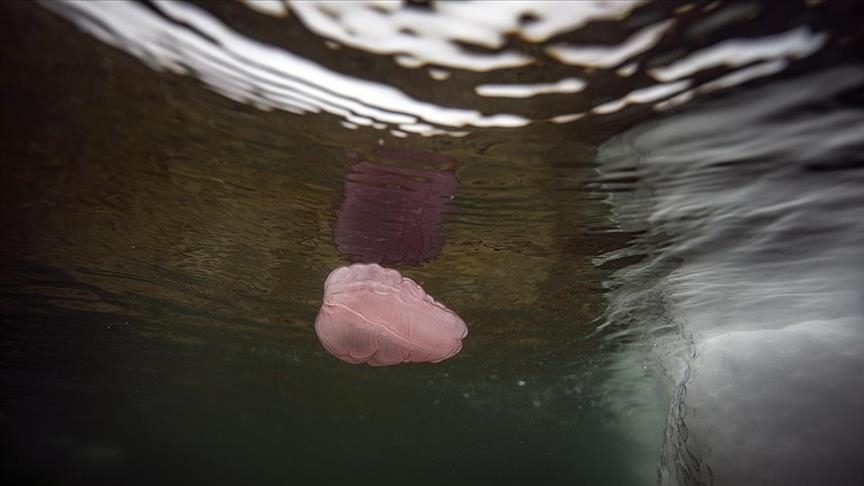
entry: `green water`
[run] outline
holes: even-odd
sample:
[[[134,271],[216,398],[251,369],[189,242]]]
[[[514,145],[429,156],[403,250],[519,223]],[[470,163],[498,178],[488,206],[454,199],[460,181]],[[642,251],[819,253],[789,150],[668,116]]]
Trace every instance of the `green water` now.
[[[211,94],[192,80],[153,71],[31,4],[2,3],[0,51],[3,57],[1,290],[3,475],[18,482],[143,484],[206,481],[228,484],[331,484],[336,482],[434,484],[653,484],[670,391],[657,380],[639,343],[595,334],[606,305],[602,283],[613,269],[597,267],[591,259],[628,241],[611,223],[603,196],[587,191],[597,133],[581,137],[561,131],[490,132],[461,139],[397,140],[374,133],[346,131],[332,118],[260,111]],[[368,153],[381,144],[456,157],[461,191],[445,224],[447,243],[440,257],[420,268],[399,268],[465,319],[470,333],[462,353],[444,363],[376,369],[347,365],[326,354],[311,330],[327,273],[345,263],[332,245],[330,225],[347,165],[346,150]]]

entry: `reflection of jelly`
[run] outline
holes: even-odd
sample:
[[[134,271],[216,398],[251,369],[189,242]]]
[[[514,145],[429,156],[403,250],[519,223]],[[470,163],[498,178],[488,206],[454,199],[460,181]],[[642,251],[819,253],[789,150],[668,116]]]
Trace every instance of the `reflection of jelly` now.
[[[437,257],[446,242],[440,226],[448,203],[458,190],[458,181],[453,173],[376,164],[366,161],[361,161],[351,166],[347,174],[344,189],[344,198],[336,211],[336,217],[333,227],[333,238],[338,251],[352,262],[389,264],[394,265],[418,265]]]

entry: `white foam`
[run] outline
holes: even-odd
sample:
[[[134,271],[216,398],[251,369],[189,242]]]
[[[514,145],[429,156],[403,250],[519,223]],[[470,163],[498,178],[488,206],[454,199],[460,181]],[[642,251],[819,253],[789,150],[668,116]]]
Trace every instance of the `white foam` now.
[[[669,99],[657,103],[654,107],[657,111],[663,111],[682,104],[692,99],[695,95],[707,93],[736,86],[758,78],[773,75],[785,69],[790,62],[785,59],[776,59],[778,60],[767,61],[734,71],[728,74],[703,84],[698,87],[679,94]]]
[[[381,54],[400,55],[405,67],[419,67],[427,64],[476,71],[487,71],[524,66],[535,61],[533,57],[517,51],[505,50],[480,54],[460,48],[454,41],[498,50],[504,45],[507,35],[517,35],[531,42],[541,42],[557,34],[577,29],[594,20],[617,20],[625,17],[644,0],[592,1],[565,2],[557,1],[509,2],[465,1],[436,3],[433,11],[399,8],[399,3],[363,1],[340,1],[290,2],[291,8],[309,29],[324,37],[358,49]],[[534,22],[524,24],[519,20],[529,16]]]
[[[393,87],[343,75],[277,47],[266,45],[236,33],[205,11],[186,3],[158,1],[154,4],[169,17],[191,26],[218,42],[218,46],[181,24],[168,22],[132,1],[95,2],[68,0],[63,3],[74,11],[86,14],[78,17],[80,27],[91,31],[103,40],[126,50],[155,67],[165,67],[177,71],[179,66],[186,66],[215,90],[240,102],[251,100],[260,106],[298,113],[309,111],[323,111],[339,116],[353,124],[368,125],[376,122],[397,125],[414,123],[420,119],[432,124],[448,127],[514,127],[527,125],[531,120],[511,114],[496,114],[485,116],[476,111],[443,107],[413,99]],[[88,18],[95,19],[119,34],[111,35]],[[435,134],[451,133],[445,129],[438,129]]]
[[[662,67],[650,69],[649,74],[660,82],[668,82],[692,75],[700,71],[721,66],[730,67],[739,67],[752,62],[777,59],[786,57],[796,59],[804,58],[814,53],[824,45],[827,39],[827,34],[821,33],[813,34],[808,27],[799,27],[781,34],[754,39],[737,39],[724,41],[691,54],[683,59]]]
[[[491,84],[479,85],[475,87],[475,91],[478,95],[490,97],[526,98],[542,94],[556,94],[576,93],[585,89],[586,82],[578,78],[566,78],[553,83],[523,84]]]
[[[239,0],[248,7],[260,13],[276,17],[282,17],[287,16],[289,12],[287,4],[282,0]]]
[[[673,20],[666,20],[645,28],[634,34],[620,45],[616,46],[577,46],[566,44],[558,44],[547,47],[546,52],[554,58],[566,64],[588,67],[595,67],[608,68],[616,66],[647,50],[656,45],[660,38],[673,24]]]
[[[605,103],[594,108],[592,112],[596,114],[609,114],[620,110],[631,104],[638,104],[649,103],[672,95],[688,88],[691,84],[691,80],[683,80],[678,82],[655,85],[635,90],[622,98]]]
[[[655,110],[663,110],[685,102],[700,94],[725,89],[755,78],[776,74],[793,60],[808,56],[823,46],[828,36],[803,27],[773,36],[720,42],[669,64],[648,71],[661,84],[647,85],[644,77],[625,79],[636,73],[642,61],[632,59],[654,48],[676,20],[667,18],[640,29],[616,45],[602,46],[558,42],[554,36],[580,28],[593,21],[623,20],[643,1],[439,2],[427,9],[409,7],[398,1],[311,1],[307,2],[251,1],[243,3],[265,15],[286,16],[285,6],[319,35],[329,48],[338,49],[343,44],[373,53],[392,55],[398,65],[411,69],[429,65],[427,72],[446,92],[453,70],[486,71],[541,62],[530,53],[532,49],[518,50],[508,47],[519,38],[532,42],[553,42],[538,48],[565,64],[588,68],[585,77],[567,76],[554,80],[535,79],[524,83],[487,82],[467,87],[481,97],[528,99],[541,95],[585,93],[586,98],[592,97],[591,71],[614,68],[621,84],[613,87],[618,94],[634,82],[628,94],[583,112],[551,114],[535,119],[515,113],[481,112],[470,107],[443,106],[410,96],[385,82],[376,82],[343,73],[299,56],[282,47],[265,44],[236,32],[205,10],[188,3],[157,0],[153,4],[165,17],[132,1],[93,2],[80,0],[41,1],[45,6],[70,19],[101,40],[128,52],[153,68],[200,78],[209,88],[233,100],[265,110],[280,110],[296,114],[329,113],[352,125],[396,129],[409,134],[461,136],[476,128],[514,128],[542,122],[568,123],[588,117],[613,114],[630,105],[652,103]],[[708,80],[700,86],[679,93],[689,74],[724,66],[742,69]],[[449,83],[458,83],[461,90],[467,78],[462,75]],[[465,49],[462,45],[474,45],[488,50]],[[526,114],[532,106],[525,103]]]

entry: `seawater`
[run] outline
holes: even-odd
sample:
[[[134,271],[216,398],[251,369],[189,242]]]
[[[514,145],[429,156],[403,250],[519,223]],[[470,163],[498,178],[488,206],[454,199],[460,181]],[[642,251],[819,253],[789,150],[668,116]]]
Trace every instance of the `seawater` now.
[[[861,453],[854,436],[862,427],[862,242],[861,206],[862,67],[847,54],[858,41],[832,8],[801,5],[783,26],[770,3],[715,7],[617,5],[618,12],[574,9],[560,20],[579,33],[578,14],[591,18],[583,37],[550,31],[555,12],[535,11],[535,22],[515,5],[508,15],[543,47],[475,53],[486,65],[542,57],[546,70],[529,63],[500,74],[442,63],[436,30],[412,55],[438,67],[426,70],[372,49],[362,28],[349,38],[332,33],[368,14],[364,9],[335,15],[339,25],[312,24],[313,7],[273,20],[237,4],[117,3],[88,15],[88,3],[2,4],[3,103],[2,184],[2,372],[3,477],[16,481],[65,484],[182,482],[331,484],[336,482],[450,484],[856,484]],[[398,267],[467,321],[470,331],[462,352],[441,364],[374,369],[343,364],[323,351],[312,330],[326,274],[347,261],[333,242],[333,224],[355,153],[372,158],[382,147],[450,157],[459,186],[442,221],[443,249],[428,263]],[[728,66],[738,24],[752,29],[748,64]],[[286,62],[320,62],[305,79],[297,70],[262,76],[261,64]],[[260,43],[291,47],[271,57],[246,56]],[[485,99],[505,83],[528,98]],[[463,20],[473,12],[443,9],[429,13]],[[599,34],[597,25],[624,29],[614,41]],[[685,41],[705,44],[697,52],[676,52]],[[484,42],[480,32],[466,32],[462,42]],[[412,22],[394,10],[383,22]],[[603,40],[618,49],[590,50]]]

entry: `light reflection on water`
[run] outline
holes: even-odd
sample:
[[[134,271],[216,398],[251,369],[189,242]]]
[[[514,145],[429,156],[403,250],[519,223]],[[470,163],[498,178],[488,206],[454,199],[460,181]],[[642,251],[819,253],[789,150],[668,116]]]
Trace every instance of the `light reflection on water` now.
[[[370,128],[398,137],[447,135],[461,138],[481,127],[521,127],[571,123],[615,114],[630,107],[631,115],[677,106],[701,94],[729,88],[755,78],[773,75],[825,48],[834,49],[841,36],[828,43],[830,35],[816,27],[832,11],[816,3],[798,4],[791,10],[799,14],[794,25],[777,19],[777,10],[769,2],[729,6],[642,2],[637,0],[561,2],[440,2],[427,5],[354,1],[288,2],[275,13],[280,18],[290,10],[295,14],[282,20],[258,19],[258,25],[281,30],[309,31],[322,37],[307,36],[301,42],[327,46],[338,52],[322,52],[315,61],[300,54],[305,48],[296,42],[262,43],[233,29],[218,16],[187,2],[155,2],[149,7],[135,1],[119,0],[105,5],[76,0],[41,3],[101,40],[122,49],[157,69],[192,75],[223,96],[267,110],[277,109],[297,114],[326,113],[343,118],[342,126],[349,129]],[[331,69],[323,59],[349,59],[357,53],[342,56],[341,49],[356,48],[365,61],[349,68]],[[522,99],[544,94],[551,104],[506,102],[515,95]],[[465,72],[491,72],[489,82],[478,83]],[[716,37],[722,26],[745,37],[738,38]],[[410,72],[430,64],[428,79]],[[448,94],[441,100],[429,100],[430,91]],[[454,68],[463,71],[461,81],[450,78]],[[411,90],[401,89],[399,77],[414,85]],[[225,16],[232,20],[244,16],[235,9]],[[682,37],[692,51],[681,50]],[[461,100],[449,94],[462,91]]]
[[[622,334],[640,334],[655,344],[671,378],[681,384],[668,424],[663,484],[819,484],[857,484],[861,478],[853,464],[864,458],[856,441],[864,424],[858,411],[864,406],[864,330],[864,237],[861,159],[864,113],[859,106],[838,104],[864,87],[864,68],[845,66],[762,87],[681,115],[634,129],[603,144],[598,157],[606,180],[640,175],[632,191],[618,193],[616,205],[621,219],[651,222],[632,250],[641,249],[646,258],[613,276],[619,287],[613,293],[610,325]],[[671,325],[681,328],[679,341],[651,335]]]
[[[706,134],[628,144],[628,135],[600,147],[601,173],[595,172],[595,141],[612,133],[614,126],[584,124],[572,133],[553,123],[515,131],[476,130],[464,138],[412,136],[410,128],[344,130],[335,116],[259,111],[241,88],[247,107],[201,89],[194,79],[152,72],[125,54],[83,36],[63,20],[31,5],[3,5],[16,23],[3,30],[3,62],[12,66],[4,92],[2,287],[4,416],[7,446],[4,468],[14,478],[87,483],[210,480],[221,482],[325,482],[396,478],[431,484],[525,483],[647,484],[655,481],[666,433],[664,481],[688,483],[691,467],[713,467],[719,482],[746,470],[689,445],[681,430],[701,432],[700,441],[729,444],[712,421],[690,424],[678,385],[700,368],[689,356],[700,344],[681,317],[712,303],[669,301],[669,296],[704,295],[705,277],[717,262],[687,277],[688,245],[699,246],[701,231],[670,225],[656,200],[669,188],[719,184],[713,168],[693,165],[694,178],[679,185],[653,158],[638,170],[630,164],[653,154],[662,162],[712,159],[721,167],[758,142],[747,139],[716,147],[699,144]],[[346,261],[332,240],[342,194],[356,160],[383,150],[450,157],[459,186],[439,226],[446,244],[422,266],[399,268],[465,319],[471,330],[461,354],[439,365],[373,369],[343,365],[323,351],[311,331],[326,274]],[[629,68],[644,29],[660,31],[655,14],[632,20],[617,39],[620,61],[596,72],[641,81],[611,84],[615,93],[594,93],[604,78],[591,78],[590,89],[568,94],[565,106],[534,97],[508,105],[487,104],[480,86],[512,85],[510,74],[470,77],[449,65],[440,93],[399,85],[414,75],[393,66],[364,75],[388,78],[415,103],[444,94],[453,111],[483,108],[472,117],[506,113],[540,119],[599,111],[613,116],[629,104],[649,104],[679,92],[638,91],[664,86],[644,77],[657,51]],[[824,26],[815,20],[812,27],[773,25],[770,33],[789,32],[793,41],[762,49],[743,70],[721,70],[698,80],[698,95],[729,73],[746,79],[749,68],[772,75],[822,46]],[[760,5],[718,15],[706,6],[682,35],[699,38],[724,22],[735,24],[773,7]],[[573,66],[548,66],[548,74],[526,66],[523,88],[567,78]],[[810,127],[812,148],[848,133],[831,124]],[[133,46],[154,39],[135,35],[115,44],[157,64]],[[792,138],[784,135],[762,155],[775,162]],[[340,75],[357,67],[349,61],[339,69],[323,54],[320,65]],[[782,95],[754,105],[770,112],[786,105]],[[155,10],[195,13],[191,6],[159,3]],[[199,78],[225,96],[225,85],[196,71]],[[67,14],[96,7],[83,2],[72,8],[48,5]],[[753,134],[771,125],[760,118],[748,121]],[[680,215],[698,226],[708,211]],[[728,264],[729,281],[749,264]],[[195,37],[175,22],[157,26]],[[834,226],[826,235],[856,235]],[[823,277],[840,285],[838,269]],[[664,281],[671,273],[679,277],[677,288]],[[608,173],[610,159],[624,165]],[[769,299],[783,292],[764,287]],[[823,82],[804,82],[820,92]]]

